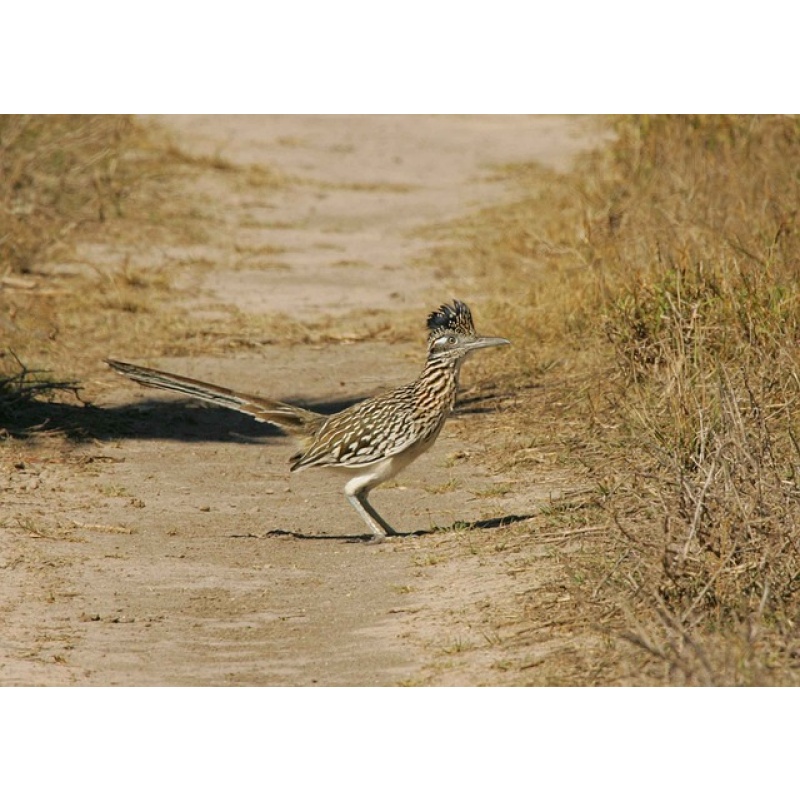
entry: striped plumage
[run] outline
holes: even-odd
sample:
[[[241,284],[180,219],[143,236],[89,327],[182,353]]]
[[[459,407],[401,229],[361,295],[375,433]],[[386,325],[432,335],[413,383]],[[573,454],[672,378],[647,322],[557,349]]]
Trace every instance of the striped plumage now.
[[[457,386],[455,373],[450,365],[436,362],[427,362],[425,370],[417,381],[361,402],[325,419],[315,432],[313,441],[308,448],[292,457],[292,470],[313,466],[335,466],[356,467],[398,454],[417,441],[433,441],[454,404]]]
[[[505,339],[477,336],[468,306],[455,300],[452,306],[444,305],[428,316],[428,356],[423,370],[417,381],[367,399],[329,417],[291,405],[161,371],[112,360],[106,361],[112,368],[143,385],[182,393],[244,413],[279,427],[299,440],[301,448],[291,459],[292,471],[315,466],[324,466],[346,470],[350,476],[344,493],[372,531],[372,541],[381,541],[393,531],[368,502],[367,496],[372,488],[394,476],[433,444],[455,403],[460,367],[465,357],[474,349],[509,344]]]

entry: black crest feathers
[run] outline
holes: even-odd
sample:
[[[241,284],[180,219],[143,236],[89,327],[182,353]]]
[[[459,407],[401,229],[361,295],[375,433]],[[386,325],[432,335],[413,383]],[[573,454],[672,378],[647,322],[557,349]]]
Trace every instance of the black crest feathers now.
[[[470,310],[466,304],[455,299],[451,305],[444,304],[428,316],[427,323],[430,341],[450,331],[466,335],[474,335],[475,330]]]

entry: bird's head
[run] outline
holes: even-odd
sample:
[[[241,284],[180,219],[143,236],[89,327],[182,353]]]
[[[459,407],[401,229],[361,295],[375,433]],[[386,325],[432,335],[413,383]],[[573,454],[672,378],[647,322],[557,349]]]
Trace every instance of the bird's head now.
[[[462,359],[472,351],[483,348],[511,344],[506,338],[481,336],[476,333],[470,309],[465,303],[454,299],[452,305],[444,304],[429,315],[427,320],[428,334],[428,359],[453,361]]]

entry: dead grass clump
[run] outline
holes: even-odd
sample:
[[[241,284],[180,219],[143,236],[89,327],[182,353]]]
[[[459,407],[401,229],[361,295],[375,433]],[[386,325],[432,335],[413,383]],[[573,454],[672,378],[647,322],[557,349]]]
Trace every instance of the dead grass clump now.
[[[36,261],[44,257],[52,247],[80,225],[105,220],[108,216],[121,214],[127,188],[121,157],[127,141],[134,133],[133,120],[124,116],[32,116],[4,115],[0,118],[0,262],[3,271],[28,272]]]
[[[3,419],[10,419],[13,415],[15,408],[32,399],[44,397],[49,399],[57,392],[67,391],[76,394],[80,387],[77,383],[70,381],[62,381],[53,379],[48,372],[41,370],[31,370],[17,358],[13,352],[0,352],[0,410]]]
[[[517,375],[495,379],[519,392],[559,394],[560,419],[548,435],[566,443],[580,424],[583,443],[571,455],[596,483],[603,514],[621,534],[613,547],[588,548],[573,557],[595,587],[582,598],[598,629],[613,629],[639,645],[640,665],[620,667],[621,674],[646,674],[655,682],[718,683],[796,683],[800,644],[795,627],[800,613],[800,447],[798,443],[800,370],[800,241],[797,216],[800,205],[800,119],[784,117],[659,117],[616,120],[617,140],[604,151],[584,160],[571,176],[555,179],[539,170],[523,169],[519,180],[530,189],[527,199],[479,219],[469,234],[470,248],[440,253],[442,266],[466,260],[485,280],[494,299],[488,324],[516,341]],[[528,443],[540,404],[520,402],[511,422]]]

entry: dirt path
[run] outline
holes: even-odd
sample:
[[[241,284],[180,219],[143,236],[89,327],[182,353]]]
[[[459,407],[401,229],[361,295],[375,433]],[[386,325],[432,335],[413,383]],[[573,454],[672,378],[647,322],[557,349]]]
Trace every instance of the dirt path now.
[[[491,415],[462,414],[449,423],[434,450],[374,496],[376,506],[400,530],[418,532],[374,548],[352,540],[362,526],[342,496],[340,478],[320,471],[290,477],[286,464],[292,444],[274,432],[223,410],[191,407],[110,376],[102,405],[143,404],[135,424],[126,418],[119,442],[97,442],[68,457],[65,467],[37,467],[35,456],[20,449],[18,466],[3,478],[10,509],[25,535],[4,539],[0,601],[4,619],[0,677],[1,684],[120,684],[383,685],[399,683],[492,683],[494,675],[480,658],[431,669],[433,656],[471,633],[451,628],[461,609],[506,592],[508,577],[490,564],[453,564],[440,557],[449,533],[435,529],[466,520],[485,536],[508,515],[525,516],[554,486],[492,496],[498,479],[481,466],[481,452],[492,428]],[[418,230],[501,199],[510,190],[492,177],[492,165],[532,159],[561,168],[588,141],[575,120],[528,117],[171,117],[160,119],[185,150],[239,164],[261,164],[304,179],[273,191],[218,198],[221,224],[203,254],[214,268],[183,271],[180,283],[199,288],[204,303],[188,302],[187,313],[280,311],[298,322],[363,310],[364,325],[410,309],[420,315],[455,296],[471,302],[480,326],[480,300],[468,278],[440,277],[412,264],[432,244]],[[328,347],[265,345],[253,356],[160,359],[157,366],[243,389],[328,407],[413,378],[423,358],[423,332],[416,347],[366,341]],[[272,252],[273,265],[246,262]],[[137,361],[137,352],[109,354]]]

